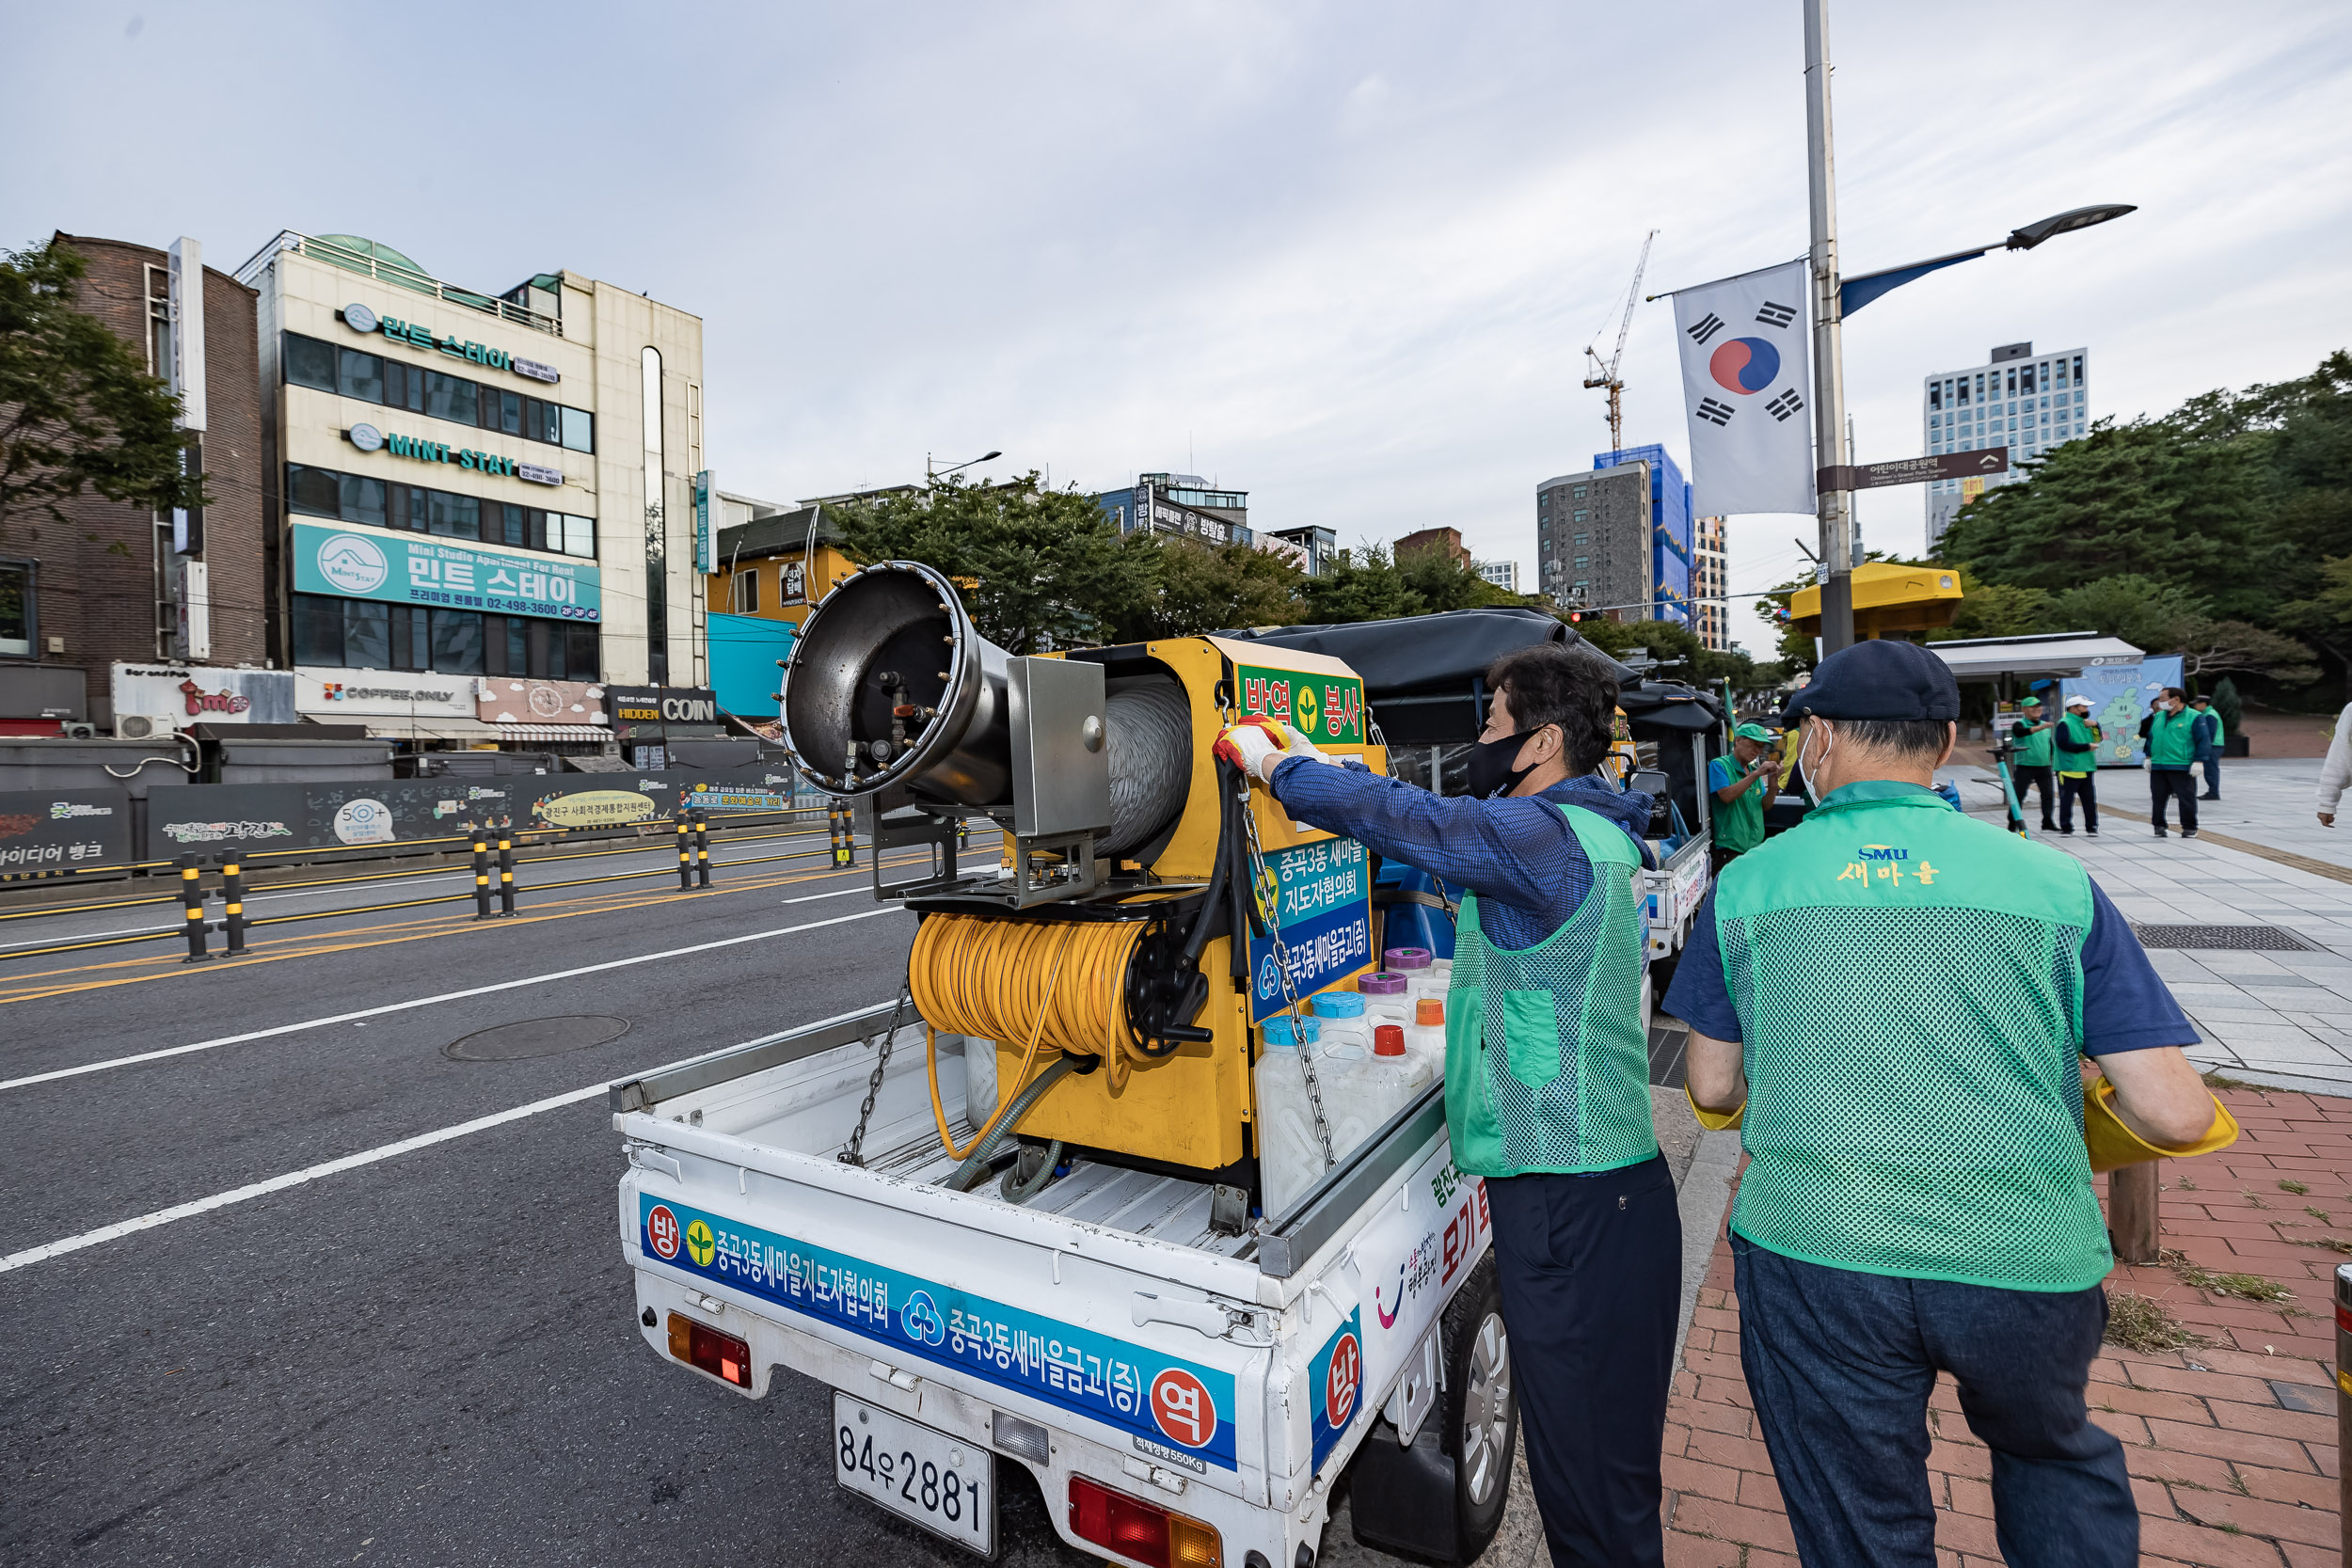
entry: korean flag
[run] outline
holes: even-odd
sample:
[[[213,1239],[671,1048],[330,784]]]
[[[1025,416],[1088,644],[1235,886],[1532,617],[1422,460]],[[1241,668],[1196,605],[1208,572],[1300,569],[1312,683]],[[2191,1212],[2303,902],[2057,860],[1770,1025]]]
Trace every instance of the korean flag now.
[[[1701,515],[1764,513],[1814,513],[1816,505],[1807,350],[1806,264],[1801,261],[1680,292],[1674,296],[1692,453],[1694,512]]]

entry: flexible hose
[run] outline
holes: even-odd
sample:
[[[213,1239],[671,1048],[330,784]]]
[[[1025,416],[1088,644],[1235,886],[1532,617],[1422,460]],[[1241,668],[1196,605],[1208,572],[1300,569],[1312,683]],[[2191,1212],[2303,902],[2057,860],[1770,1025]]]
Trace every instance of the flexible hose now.
[[[924,919],[910,956],[910,983],[917,1009],[926,1022],[930,1096],[938,1135],[949,1157],[964,1161],[1017,1120],[1011,1110],[1021,1100],[1000,1094],[998,1108],[968,1146],[958,1148],[948,1128],[937,1075],[936,1034],[939,1030],[990,1041],[1026,1041],[1013,1085],[1025,1084],[1043,1052],[1105,1057],[1113,1094],[1123,1088],[1129,1068],[1120,1042],[1126,1037],[1125,980],[1144,923],[1037,922],[941,913]]]
[[[1055,1062],[1003,1108],[981,1135],[976,1138],[970,1151],[942,1183],[951,1191],[967,1192],[988,1174],[988,1166],[1004,1136],[1008,1137],[1032,1106],[1056,1084],[1075,1068],[1074,1060],[1065,1056]]]
[[[1025,1205],[1050,1183],[1064,1153],[1064,1143],[1057,1139],[1052,1141],[1041,1164],[1026,1182],[1017,1180],[1017,1170],[1007,1170],[1000,1184],[1000,1196],[1007,1201],[1017,1206]]]

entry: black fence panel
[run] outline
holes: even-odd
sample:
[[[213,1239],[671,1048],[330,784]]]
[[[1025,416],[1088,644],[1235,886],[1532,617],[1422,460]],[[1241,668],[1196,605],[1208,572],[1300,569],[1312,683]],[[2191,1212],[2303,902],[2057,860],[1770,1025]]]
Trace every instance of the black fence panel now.
[[[104,788],[0,792],[0,880],[127,866],[134,860],[130,798],[122,788]]]

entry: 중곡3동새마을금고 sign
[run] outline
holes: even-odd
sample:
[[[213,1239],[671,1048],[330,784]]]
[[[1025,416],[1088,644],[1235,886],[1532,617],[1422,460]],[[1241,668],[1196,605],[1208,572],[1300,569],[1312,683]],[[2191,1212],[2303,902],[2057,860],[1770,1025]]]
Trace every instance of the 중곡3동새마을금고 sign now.
[[[566,559],[509,554],[449,542],[440,537],[295,523],[293,528],[295,592],[548,618],[595,622],[601,619],[600,575],[596,566]]]

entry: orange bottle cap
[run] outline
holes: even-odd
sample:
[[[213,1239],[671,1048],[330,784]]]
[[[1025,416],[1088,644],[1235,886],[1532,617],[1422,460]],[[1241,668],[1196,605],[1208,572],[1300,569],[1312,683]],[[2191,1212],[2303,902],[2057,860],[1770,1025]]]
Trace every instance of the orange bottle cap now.
[[[1418,999],[1416,1006],[1416,1024],[1422,1026],[1442,1026],[1445,1022],[1444,1003],[1442,999],[1426,997]]]

